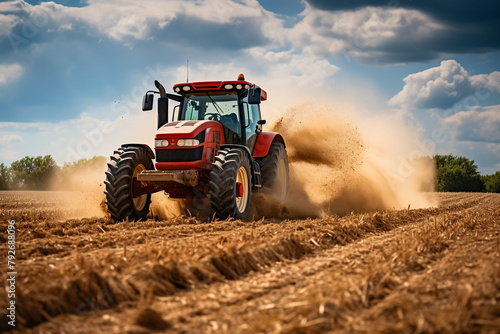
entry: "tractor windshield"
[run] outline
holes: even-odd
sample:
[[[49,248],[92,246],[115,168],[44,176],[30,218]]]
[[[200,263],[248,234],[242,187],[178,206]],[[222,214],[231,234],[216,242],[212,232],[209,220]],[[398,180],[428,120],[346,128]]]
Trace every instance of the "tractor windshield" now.
[[[182,104],[182,108],[179,120],[212,120],[220,122],[223,125],[236,133],[241,137],[241,128],[238,107],[238,96],[236,92],[195,92],[197,93],[186,94]]]

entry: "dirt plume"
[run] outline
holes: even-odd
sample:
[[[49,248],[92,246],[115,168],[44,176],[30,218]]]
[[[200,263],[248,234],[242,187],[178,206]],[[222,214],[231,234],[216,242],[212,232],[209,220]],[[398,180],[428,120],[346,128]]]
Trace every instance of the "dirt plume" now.
[[[60,169],[59,173],[55,174],[51,182],[50,190],[61,191],[65,191],[66,196],[60,201],[60,205],[64,208],[64,214],[62,218],[67,219],[91,217],[109,217],[105,202],[104,186],[105,174],[109,158],[100,156],[89,159],[84,159],[71,163],[67,163]],[[181,215],[189,215],[190,213],[187,209],[186,201],[182,199],[171,199],[162,192],[152,194],[152,203],[150,209],[151,217],[163,220],[175,217]]]
[[[374,126],[368,126],[362,129],[352,117],[330,108],[307,103],[290,109],[272,126],[273,130],[282,134],[285,140],[290,164],[290,194],[284,208],[277,212],[267,206],[276,204],[268,198],[257,200],[257,211],[262,215],[289,218],[315,217],[334,214],[342,215],[352,212],[363,212],[377,210],[430,207],[437,204],[429,192],[434,190],[435,167],[431,158],[414,155],[415,147],[413,143],[416,133],[409,127],[390,117],[375,122]],[[404,156],[412,153],[412,159]]]
[[[55,174],[51,182],[50,190],[64,191],[68,193],[60,203],[66,213],[64,219],[74,218],[95,217],[104,217],[108,215],[106,211],[105,203],[104,184],[105,173],[108,159],[104,157],[99,156],[91,159],[84,159],[71,163],[67,163],[60,169],[59,173]]]
[[[152,201],[150,209],[150,213],[152,216],[161,220],[164,220],[176,217],[180,215],[189,215],[189,213],[186,209],[186,201],[182,199],[172,199],[170,198],[162,192],[152,193]]]

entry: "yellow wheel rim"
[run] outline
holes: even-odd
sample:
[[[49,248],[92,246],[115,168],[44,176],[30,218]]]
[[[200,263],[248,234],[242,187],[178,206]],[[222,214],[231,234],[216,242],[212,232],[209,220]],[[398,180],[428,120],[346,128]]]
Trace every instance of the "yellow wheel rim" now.
[[[236,202],[237,208],[240,213],[244,212],[247,206],[248,198],[249,194],[248,187],[249,189],[248,176],[246,169],[242,166],[241,166],[238,171],[236,182],[237,185],[237,183],[241,183],[243,187],[243,193],[241,197],[236,197]]]
[[[133,203],[136,209],[136,210],[140,211],[143,210],[146,204],[147,200],[147,194],[145,194],[138,197],[134,198],[133,199]],[[133,178],[136,179],[138,174],[145,170],[146,170],[145,166],[141,164],[139,164],[134,168]],[[133,184],[134,180],[132,180],[132,187],[133,189]]]

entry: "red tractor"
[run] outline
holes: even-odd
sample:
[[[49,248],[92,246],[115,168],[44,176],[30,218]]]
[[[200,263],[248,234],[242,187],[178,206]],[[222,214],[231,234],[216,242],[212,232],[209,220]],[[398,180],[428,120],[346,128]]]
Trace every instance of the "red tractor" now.
[[[219,220],[231,217],[238,219],[248,219],[253,192],[261,191],[271,194],[282,203],[287,195],[289,180],[288,160],[284,140],[279,133],[263,132],[262,126],[267,122],[261,118],[260,103],[267,99],[267,93],[259,87],[248,82],[241,73],[236,81],[216,81],[179,83],[172,87],[176,94],[167,93],[159,82],[155,81],[156,91],[148,91],[143,100],[143,111],[152,110],[154,94],[160,94],[157,101],[158,115],[158,129],[155,136],[155,150],[144,144],[124,144],[111,156],[106,173],[105,189],[107,209],[114,221],[146,219],[151,201],[151,193],[163,191],[171,198],[185,198],[192,203],[199,198],[198,203],[209,202],[212,211]],[[169,121],[169,99],[177,102]]]

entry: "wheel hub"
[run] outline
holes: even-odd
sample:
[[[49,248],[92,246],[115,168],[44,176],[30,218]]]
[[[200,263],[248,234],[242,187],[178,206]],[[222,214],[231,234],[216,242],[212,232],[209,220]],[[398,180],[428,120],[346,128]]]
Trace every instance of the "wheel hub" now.
[[[242,197],[244,193],[244,188],[242,183],[241,182],[237,182],[236,185],[236,197]]]
[[[236,203],[237,209],[241,214],[245,211],[247,206],[249,194],[249,190],[248,175],[245,167],[241,166],[238,170],[237,174],[236,183]]]

